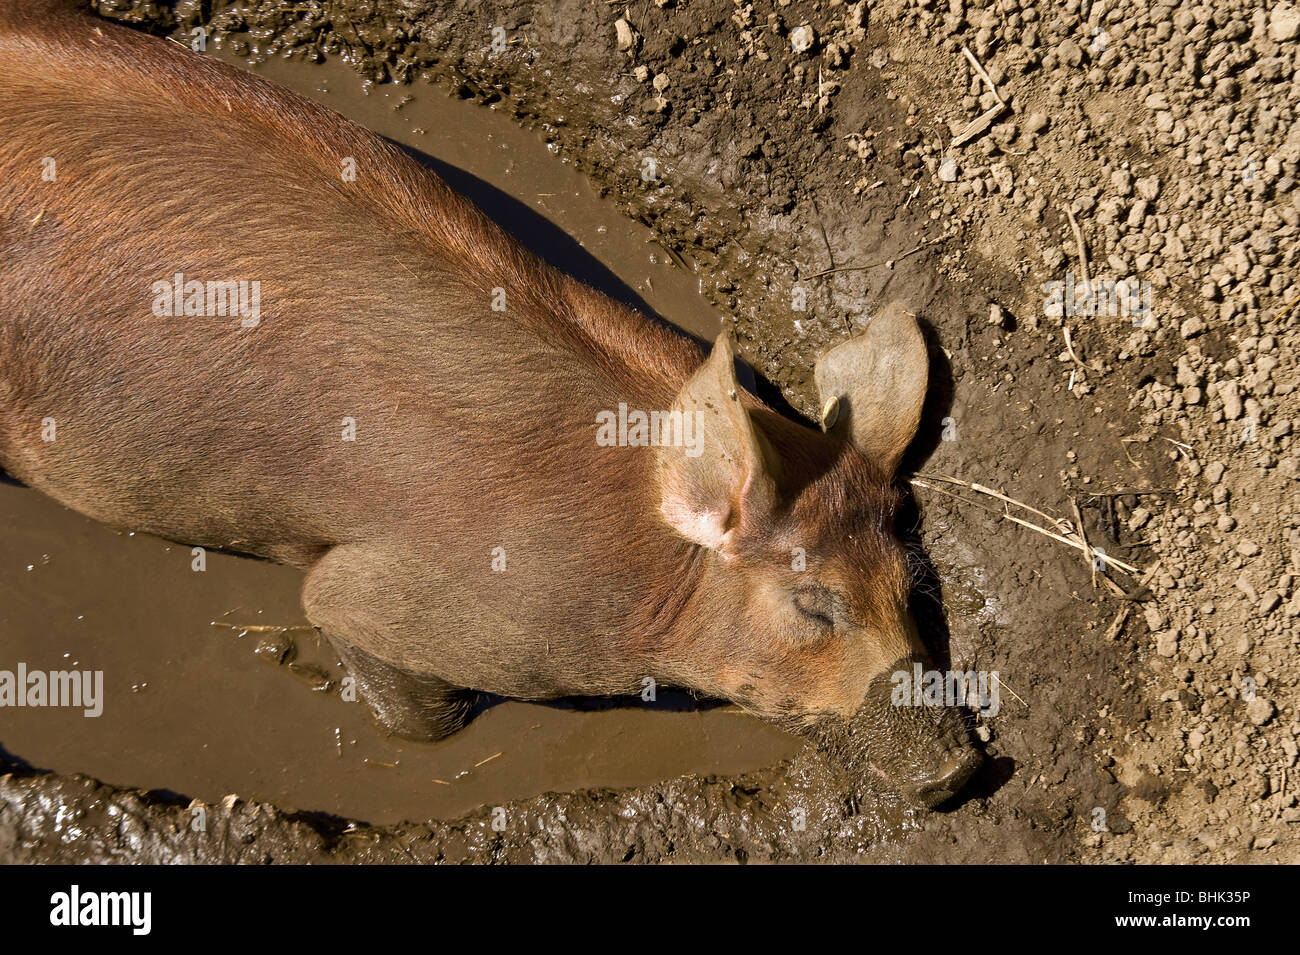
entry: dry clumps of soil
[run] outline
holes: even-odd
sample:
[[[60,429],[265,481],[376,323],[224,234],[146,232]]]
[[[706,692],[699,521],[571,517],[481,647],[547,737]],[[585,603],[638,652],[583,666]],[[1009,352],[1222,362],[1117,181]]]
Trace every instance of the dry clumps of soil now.
[[[1127,615],[1127,626],[1145,631],[1137,660],[1146,672],[1136,688],[1151,706],[1151,720],[1135,727],[1105,711],[1098,714],[1102,770],[1132,788],[1120,804],[1134,828],[1126,833],[1092,832],[1084,840],[1104,858],[1143,862],[1269,859],[1295,861],[1297,723],[1295,658],[1300,641],[1299,447],[1295,442],[1297,368],[1288,342],[1297,324],[1300,209],[1300,10],[1293,5],[1066,4],[1064,8],[1016,2],[913,4],[898,9],[897,90],[916,97],[916,116],[937,121],[933,147],[918,150],[937,183],[929,208],[961,223],[963,242],[1018,265],[1026,284],[1002,304],[1054,336],[1071,326],[1084,360],[1064,346],[1055,360],[1073,375],[1073,392],[1084,406],[1102,395],[1127,392],[1127,445],[1155,446],[1175,464],[1176,478],[1158,494],[1121,494],[1109,499],[1121,538],[1144,541],[1153,556],[1152,599]],[[1081,304],[1075,314],[1041,318],[1044,283],[1063,280],[1068,269],[1074,276],[1149,282],[1149,312]],[[984,137],[957,147],[950,138],[1001,101],[1007,104]],[[1073,464],[1064,475],[1071,482],[1108,479]],[[950,68],[926,67],[939,37]]]
[[[864,821],[810,782],[830,824],[802,843],[778,823],[783,787],[805,776],[686,783],[537,804],[547,821],[516,843],[490,836],[466,858],[548,858],[852,858],[939,861],[1296,861],[1297,656],[1300,610],[1296,359],[1286,345],[1297,320],[1296,237],[1300,224],[1300,15],[1293,4],[1030,3],[663,0],[639,4],[459,3],[454,0],[204,4],[98,0],[99,12],[163,32],[206,28],[252,56],[347,54],[373,82],[438,81],[533,125],[700,276],[702,289],[729,317],[748,358],[795,408],[809,414],[811,359],[892,299],[903,299],[932,325],[938,381],[914,464],[990,486],[1066,517],[1076,503],[1091,545],[1143,569],[1136,579],[1114,574],[1125,595],[1097,586],[1079,554],[1011,526],[996,512],[921,490],[917,535],[934,567],[921,575],[922,615],[954,664],[1000,671],[1017,696],[977,728],[993,759],[968,799],[952,811],[911,823],[884,844],[864,836]],[[11,777],[3,819],[18,832],[36,797],[32,777]],[[661,807],[693,800],[708,825],[695,832]],[[1059,294],[1087,277],[1104,289],[1105,306]],[[634,817],[646,826],[625,848],[617,834]]]

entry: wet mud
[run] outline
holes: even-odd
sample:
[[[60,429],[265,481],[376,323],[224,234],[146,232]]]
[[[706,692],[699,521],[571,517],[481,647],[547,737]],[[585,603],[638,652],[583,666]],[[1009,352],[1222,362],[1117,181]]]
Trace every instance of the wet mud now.
[[[194,575],[186,548],[140,537],[119,537],[24,489],[0,485],[0,588],[16,597],[0,614],[6,643],[35,659],[79,659],[111,651],[127,698],[113,723],[8,721],[0,737],[12,772],[0,779],[0,856],[15,861],[458,862],[778,861],[1057,862],[1079,859],[1091,809],[1103,806],[1120,829],[1126,786],[1105,770],[1097,714],[1138,726],[1151,715],[1134,681],[1147,651],[1131,637],[1103,635],[1115,603],[1090,587],[1086,565],[987,512],[932,494],[910,505],[905,526],[918,555],[915,614],[941,666],[1000,671],[1007,687],[997,717],[973,720],[988,759],[965,793],[937,814],[914,811],[868,778],[847,778],[820,749],[724,708],[673,698],[660,708],[496,705],[447,743],[425,748],[383,740],[359,707],[311,684],[341,671],[310,633],[290,633],[306,672],[267,663],[244,624],[300,624],[295,573],[272,565],[219,555]],[[1017,498],[1060,506],[1069,461],[1117,486],[1159,486],[1170,465],[1161,448],[1125,445],[1124,394],[1072,396],[1060,372],[1058,340],[989,319],[989,302],[1021,282],[1015,264],[949,241],[944,221],[927,213],[915,149],[923,133],[892,89],[888,37],[870,21],[858,25],[854,71],[838,74],[834,111],[783,76],[786,67],[742,56],[730,1],[669,5],[639,34],[633,54],[617,50],[614,8],[584,4],[422,2],[177,4],[99,0],[101,14],[178,38],[202,23],[217,54],[245,62],[419,152],[438,172],[559,266],[704,338],[727,326],[758,373],[760,394],[811,414],[811,360],[890,299],[903,301],[926,320],[935,382],[920,435],[904,465],[1015,490]],[[672,78],[661,108],[634,74],[644,64]],[[1090,530],[1119,556],[1137,554],[1109,537],[1101,506],[1085,509]],[[862,167],[839,159],[848,135],[870,144]],[[504,52],[490,53],[496,26],[509,38]]]

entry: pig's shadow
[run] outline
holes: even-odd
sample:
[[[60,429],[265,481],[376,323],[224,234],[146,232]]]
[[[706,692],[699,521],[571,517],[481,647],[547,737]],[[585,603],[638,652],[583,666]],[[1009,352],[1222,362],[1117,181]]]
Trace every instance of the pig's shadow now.
[[[901,477],[899,482],[907,492],[897,520],[897,530],[908,551],[912,580],[910,607],[921,635],[932,655],[935,667],[946,670],[950,664],[950,633],[943,607],[942,581],[922,542],[923,519],[911,486]],[[941,438],[944,420],[951,411],[954,395],[954,384],[950,362],[939,345],[937,335],[928,323],[920,320],[929,355],[929,385],[918,430],[899,467],[899,475],[910,475],[935,452]]]
[[[910,484],[906,486],[907,495],[898,517],[897,530],[908,551],[912,577],[912,587],[909,605],[921,636],[932,655],[934,667],[943,670],[951,668],[951,635],[944,607],[942,579],[925,549],[922,540],[923,518]],[[955,385],[951,365],[932,326],[920,319],[929,357],[929,386],[917,433],[900,464],[899,475],[910,475],[932,456],[940,443],[954,401]],[[945,804],[943,808],[954,808],[974,798],[987,798],[1009,780],[1015,767],[1012,760],[985,760],[957,798]],[[969,729],[973,729],[974,713],[963,710]]]
[[[707,351],[711,344],[674,324],[649,306],[644,299],[567,233],[527,205],[469,172],[394,140],[387,141],[439,176],[534,254],[557,269],[700,345]],[[784,404],[778,389],[758,379],[748,365],[738,359],[736,365],[738,380],[765,400],[789,414],[793,414]]]
[[[691,338],[698,339],[659,316],[637,293],[567,233],[524,203],[466,171],[394,140],[387,141],[439,176],[452,188],[468,199],[536,256],[562,272],[594,288],[615,300]]]

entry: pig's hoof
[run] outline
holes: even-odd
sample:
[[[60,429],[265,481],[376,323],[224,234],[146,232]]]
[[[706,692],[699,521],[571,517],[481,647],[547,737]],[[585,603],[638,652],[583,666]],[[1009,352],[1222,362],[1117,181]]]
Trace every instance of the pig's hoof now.
[[[475,692],[449,683],[437,677],[412,674],[357,648],[340,642],[335,644],[335,648],[379,723],[392,735],[416,741],[435,741],[458,731],[470,720],[476,696]]]
[[[909,795],[915,801],[928,808],[934,808],[955,797],[962,789],[978,769],[983,759],[982,755],[974,749],[963,749],[953,753],[929,776],[917,782],[915,788]]]
[[[437,701],[425,701],[416,708],[408,709],[403,706],[391,706],[367,693],[366,698],[377,721],[392,735],[413,741],[432,742],[446,737],[462,729],[469,720],[474,704],[474,692],[457,688],[451,688],[452,692]]]

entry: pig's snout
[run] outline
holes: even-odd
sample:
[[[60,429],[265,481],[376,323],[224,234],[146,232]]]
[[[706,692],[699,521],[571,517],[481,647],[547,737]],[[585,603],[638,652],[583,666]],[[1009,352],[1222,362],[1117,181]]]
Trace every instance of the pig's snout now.
[[[903,791],[903,795],[928,808],[933,808],[956,796],[970,779],[982,761],[982,755],[975,749],[968,747],[952,751],[948,751],[932,776],[918,780],[912,792]]]
[[[965,699],[946,705],[928,704],[900,691],[899,673],[914,671],[914,661],[907,660],[875,678],[858,712],[846,723],[822,723],[817,732],[824,749],[852,775],[869,773],[884,779],[890,787],[911,802],[931,809],[958,795],[982,762],[982,755],[971,743],[965,721]]]
[[[982,761],[982,754],[971,745],[961,713],[952,707],[928,706],[912,707],[891,703],[888,710],[876,710],[882,717],[869,726],[855,719],[851,732],[867,736],[862,744],[871,767],[884,777],[890,786],[911,802],[932,809],[956,796],[970,779]]]

